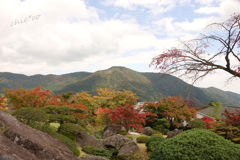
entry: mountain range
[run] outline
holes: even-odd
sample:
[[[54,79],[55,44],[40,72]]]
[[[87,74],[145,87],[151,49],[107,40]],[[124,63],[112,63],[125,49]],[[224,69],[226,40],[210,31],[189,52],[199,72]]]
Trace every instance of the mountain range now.
[[[135,71],[124,67],[111,67],[111,68],[104,70],[97,71],[93,73],[87,72],[78,72],[66,74],[58,75],[39,75],[27,76],[22,74],[18,74],[6,72],[0,72],[0,88],[4,88],[15,89],[22,87],[26,89],[31,89],[36,87],[42,85],[43,89],[47,89],[51,90],[54,94],[59,94],[71,91],[75,92],[79,92],[86,91],[92,95],[96,95],[96,89],[101,88],[107,88],[120,91],[124,89],[133,91],[139,97],[138,101],[142,101],[146,102],[153,101],[160,101],[162,97],[173,96],[181,96],[187,98],[196,102],[200,102],[205,105],[212,101],[220,101],[225,105],[229,105],[240,106],[240,94],[235,93],[221,90],[213,87],[207,88],[199,88],[191,85],[187,83],[176,77],[169,75],[164,75],[160,73],[140,72]],[[2,93],[4,91],[0,91]]]

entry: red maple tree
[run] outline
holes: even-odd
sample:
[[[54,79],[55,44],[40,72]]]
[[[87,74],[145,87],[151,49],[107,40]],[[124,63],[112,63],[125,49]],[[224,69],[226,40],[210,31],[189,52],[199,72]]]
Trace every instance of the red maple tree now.
[[[143,126],[145,123],[145,119],[148,113],[140,113],[133,108],[135,107],[129,104],[124,105],[126,106],[122,106],[120,105],[116,106],[116,110],[108,109],[108,111],[107,111],[110,115],[110,119],[112,124],[120,125],[124,126],[128,131],[130,128],[131,127],[136,129],[139,131],[141,131]]]
[[[211,73],[213,73],[217,70],[222,70],[227,72],[232,75],[229,79],[236,77],[240,77],[240,53],[238,48],[240,48],[240,14],[233,14],[227,21],[220,23],[212,23],[205,28],[212,29],[208,31],[209,35],[201,34],[195,39],[187,41],[180,41],[180,46],[171,48],[154,58],[153,59],[150,65],[152,65],[162,73],[171,75],[174,74],[178,75],[180,77],[186,77],[186,79],[192,80],[193,83]],[[218,46],[219,47],[213,46],[213,44]],[[223,61],[219,61],[220,58]]]

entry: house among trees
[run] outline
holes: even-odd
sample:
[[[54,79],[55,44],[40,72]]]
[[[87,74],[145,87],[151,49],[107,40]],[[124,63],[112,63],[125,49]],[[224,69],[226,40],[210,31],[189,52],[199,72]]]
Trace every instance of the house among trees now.
[[[223,107],[220,109],[218,113],[217,114],[215,110],[214,112],[214,108],[213,106],[209,106],[209,107],[202,109],[197,112],[198,115],[197,116],[198,118],[202,116],[200,115],[208,116],[206,117],[211,117],[213,118],[211,119],[216,119],[212,117],[215,114],[220,118],[227,118],[223,115],[222,115],[224,112],[226,110],[231,113],[237,113],[237,109],[238,110],[240,111],[240,107],[233,106],[229,106]]]

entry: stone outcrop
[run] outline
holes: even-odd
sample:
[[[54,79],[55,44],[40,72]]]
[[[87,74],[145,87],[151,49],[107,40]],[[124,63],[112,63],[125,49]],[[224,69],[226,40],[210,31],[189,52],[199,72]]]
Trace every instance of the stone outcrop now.
[[[122,129],[122,126],[118,125],[111,124],[111,125],[106,126],[103,133],[103,139],[107,138],[108,137],[115,135]]]
[[[102,148],[102,143],[95,137],[86,133],[86,132],[83,131],[81,132],[76,135],[77,143],[77,147],[81,147],[80,148],[87,146],[92,146],[96,148]]]
[[[177,135],[181,133],[183,130],[174,129],[173,131],[167,132],[167,137],[165,138],[172,138]]]
[[[151,136],[152,134],[152,128],[150,127],[144,127],[142,131],[141,130],[141,134],[143,134],[147,136]]]
[[[34,129],[26,125],[19,122],[13,117],[9,114],[2,111],[0,111],[0,130],[2,131],[1,135],[0,148],[0,156],[6,158],[13,160],[15,159],[20,160],[28,160],[28,158],[32,160],[59,160],[65,160],[69,159],[74,160],[79,160],[67,147],[57,140],[49,135],[40,131]],[[3,129],[6,128],[6,132],[5,129]],[[11,145],[12,149],[10,147]]]
[[[106,147],[110,147],[119,149],[119,151],[118,155],[122,155],[131,154],[131,153],[139,150],[139,148],[137,144],[132,140],[124,136],[120,135],[116,135],[109,137],[103,140],[103,145]]]

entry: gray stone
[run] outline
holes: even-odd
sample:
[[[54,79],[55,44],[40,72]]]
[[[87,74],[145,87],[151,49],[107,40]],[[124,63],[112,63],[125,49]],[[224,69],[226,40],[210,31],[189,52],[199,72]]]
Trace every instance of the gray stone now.
[[[141,130],[141,134],[148,135],[146,136],[151,136],[152,134],[152,128],[150,127],[144,127],[142,131]]]
[[[4,139],[3,137],[1,142],[6,142],[15,144],[16,150],[12,150],[10,156],[8,151],[1,149],[4,147],[1,147],[0,152],[0,156],[5,157],[10,157],[15,158],[14,156],[15,154],[17,158],[21,159],[23,154],[24,155],[32,155],[32,157],[36,157],[35,159],[33,158],[31,159],[33,160],[37,159],[38,160],[65,160],[69,159],[74,160],[78,160],[77,156],[76,156],[64,145],[60,142],[54,138],[47,134],[32,128],[29,126],[21,123],[17,121],[14,117],[9,114],[2,111],[0,111],[0,128],[7,128],[7,130],[1,135],[5,137]],[[7,148],[7,144],[0,144],[3,145]],[[26,159],[28,158],[24,158],[24,160]],[[7,138],[8,140],[5,139]]]
[[[139,149],[138,145],[134,142],[128,142],[130,143],[125,143],[120,149],[118,155],[125,155],[130,154],[139,150]]]
[[[80,147],[81,148],[85,146],[92,146],[96,148],[102,148],[102,143],[95,137],[86,133],[86,132],[83,131],[81,132],[76,135],[77,143],[77,147]]]
[[[167,137],[165,138],[172,138],[177,135],[181,133],[183,130],[174,129],[173,131],[167,132]]]
[[[115,135],[122,129],[122,126],[118,125],[111,124],[111,125],[106,126],[103,133],[103,139],[107,138],[108,137]]]
[[[103,140],[103,145],[106,147],[110,147],[119,149],[119,151],[118,155],[124,155],[131,154],[131,153],[139,150],[139,148],[137,144],[138,143],[136,143],[131,139],[121,135],[115,135],[110,137],[109,137]]]

